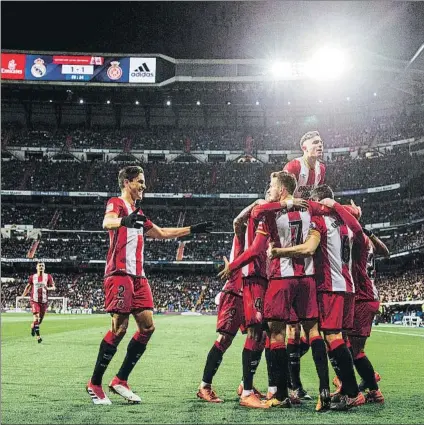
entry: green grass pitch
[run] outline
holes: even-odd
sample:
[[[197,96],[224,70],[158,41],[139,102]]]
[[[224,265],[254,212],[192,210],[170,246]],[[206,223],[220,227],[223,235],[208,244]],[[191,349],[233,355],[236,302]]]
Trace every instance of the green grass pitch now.
[[[328,412],[323,414],[314,413],[317,390],[317,379],[310,351],[302,360],[302,377],[304,386],[314,398],[314,402],[305,402],[302,406],[290,409],[249,410],[238,406],[236,390],[241,378],[241,353],[244,337],[238,335],[226,355],[213,383],[218,395],[225,399],[225,403],[220,405],[209,404],[196,398],[196,391],[201,378],[206,356],[215,339],[215,317],[171,316],[156,316],[156,330],[143,357],[130,377],[129,383],[144,401],[138,405],[130,405],[118,396],[111,394],[112,406],[93,406],[84,386],[91,375],[99,344],[109,325],[109,317],[105,315],[81,316],[47,316],[41,328],[44,343],[38,344],[30,335],[29,327],[32,315],[27,314],[2,314],[1,391],[2,424],[30,423],[35,424],[202,424],[281,424],[285,423],[312,424],[349,424],[353,423],[410,424],[424,423],[424,330],[381,325],[375,328],[366,350],[377,371],[382,375],[381,388],[386,398],[385,406],[368,405],[343,413]],[[117,371],[125,354],[127,344],[136,327],[131,319],[131,326],[105,376],[106,385]],[[267,388],[266,365],[263,357],[255,378],[256,386],[263,391]]]

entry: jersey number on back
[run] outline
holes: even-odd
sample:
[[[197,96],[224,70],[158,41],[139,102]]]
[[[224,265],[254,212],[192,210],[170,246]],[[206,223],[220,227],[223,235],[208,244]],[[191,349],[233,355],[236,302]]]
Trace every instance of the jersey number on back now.
[[[294,246],[299,245],[303,243],[303,235],[302,220],[293,220],[295,221],[290,221],[289,224],[291,232],[291,242],[292,246]]]

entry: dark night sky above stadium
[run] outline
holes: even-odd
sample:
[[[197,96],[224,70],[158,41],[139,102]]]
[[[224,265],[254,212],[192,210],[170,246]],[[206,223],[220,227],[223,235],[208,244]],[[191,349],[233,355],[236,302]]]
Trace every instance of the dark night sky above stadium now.
[[[357,1],[353,2],[287,2],[283,1],[225,2],[36,2],[3,2],[1,3],[2,13],[1,48],[6,49],[96,52],[115,53],[162,53],[177,58],[258,58],[275,55],[302,56],[317,45],[337,41],[340,46],[365,48],[385,56],[409,60],[424,41],[424,2]]]

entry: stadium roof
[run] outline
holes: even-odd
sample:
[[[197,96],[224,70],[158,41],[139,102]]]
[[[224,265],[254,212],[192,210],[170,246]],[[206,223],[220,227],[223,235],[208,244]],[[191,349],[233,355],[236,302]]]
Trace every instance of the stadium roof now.
[[[319,45],[336,42],[344,47],[369,50],[385,57],[408,61],[424,41],[424,2],[358,1],[305,2],[299,1],[199,2],[57,2],[2,2],[2,48],[14,50],[52,50],[89,52],[160,53],[176,58],[206,59],[229,58],[256,59],[265,57],[289,56],[298,60]],[[66,15],[66,26],[61,18]]]

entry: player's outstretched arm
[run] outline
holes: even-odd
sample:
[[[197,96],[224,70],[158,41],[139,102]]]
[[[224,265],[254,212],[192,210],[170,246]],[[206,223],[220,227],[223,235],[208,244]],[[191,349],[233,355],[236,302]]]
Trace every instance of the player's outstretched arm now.
[[[146,233],[146,236],[156,239],[172,239],[185,236],[192,234],[205,233],[210,233],[213,229],[213,222],[202,222],[195,225],[179,228],[162,228],[155,225]]]
[[[268,235],[258,232],[257,232],[254,240],[251,246],[247,249],[230,264],[225,256],[224,259],[224,269],[217,275],[223,280],[230,278],[233,273],[249,263],[262,252],[266,250],[268,239]]]
[[[272,259],[276,258],[285,257],[296,257],[300,258],[313,256],[315,252],[319,245],[321,237],[319,232],[315,230],[311,230],[306,241],[302,244],[286,248],[275,248],[271,246],[269,247],[267,252],[268,258]]]
[[[371,231],[364,228],[363,231],[369,238],[374,246],[376,254],[385,257],[390,257],[390,252],[386,245]]]

